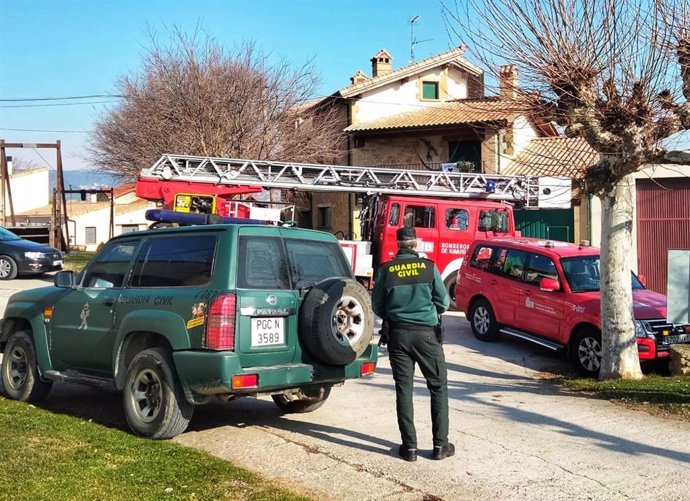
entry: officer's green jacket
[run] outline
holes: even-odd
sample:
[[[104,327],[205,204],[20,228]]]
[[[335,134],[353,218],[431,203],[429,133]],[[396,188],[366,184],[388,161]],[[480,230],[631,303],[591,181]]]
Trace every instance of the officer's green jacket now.
[[[372,304],[374,312],[380,317],[388,320],[394,324],[406,324],[432,326],[438,324],[438,316],[449,308],[450,299],[439,273],[433,261],[419,257],[415,251],[405,249],[399,251],[395,259],[382,264],[378,269],[372,294]]]

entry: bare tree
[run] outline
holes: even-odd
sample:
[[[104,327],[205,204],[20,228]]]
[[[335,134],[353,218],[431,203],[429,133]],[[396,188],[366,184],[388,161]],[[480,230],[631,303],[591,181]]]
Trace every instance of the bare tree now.
[[[515,64],[524,75],[520,91],[531,107],[563,127],[566,135],[583,137],[599,155],[599,161],[586,172],[586,190],[602,200],[602,245],[601,268],[602,311],[602,364],[599,378],[640,378],[641,371],[636,347],[629,256],[632,244],[632,174],[646,164],[664,161],[666,153],[660,142],[679,131],[690,129],[690,3],[686,0],[470,0],[466,3],[444,6],[446,18],[455,35],[476,47],[479,59],[487,66],[495,67],[500,63]]]
[[[91,141],[90,152],[93,162],[110,174],[133,179],[143,167],[150,166],[164,153],[308,162],[331,161],[336,157],[338,142],[342,140],[342,128],[334,118],[335,110],[324,108],[315,110],[307,105],[319,82],[316,72],[310,64],[294,69],[285,59],[273,64],[253,43],[246,43],[230,53],[210,37],[200,38],[198,32],[190,37],[175,29],[170,35],[170,45],[162,46],[155,35],[151,36],[152,47],[147,53],[137,73],[121,77],[115,86],[125,100],[97,122]]]

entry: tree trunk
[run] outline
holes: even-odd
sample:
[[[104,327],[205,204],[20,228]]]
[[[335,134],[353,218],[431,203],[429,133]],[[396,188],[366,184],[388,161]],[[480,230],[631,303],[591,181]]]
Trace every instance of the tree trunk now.
[[[602,210],[601,273],[602,361],[599,379],[619,378],[628,379],[640,379],[642,376],[635,336],[630,263],[629,259],[632,243],[632,223],[633,211],[631,195],[634,184],[633,176],[629,175],[619,181],[613,189],[602,197]]]

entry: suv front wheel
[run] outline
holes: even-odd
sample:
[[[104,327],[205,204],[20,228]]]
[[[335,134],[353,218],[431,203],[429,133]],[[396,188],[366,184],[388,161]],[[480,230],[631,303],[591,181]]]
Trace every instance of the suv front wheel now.
[[[481,298],[473,302],[469,312],[469,320],[471,324],[472,331],[476,338],[482,341],[492,341],[496,340],[499,334],[499,330],[492,307],[486,299]]]
[[[577,369],[585,376],[597,378],[601,365],[602,354],[601,337],[601,333],[596,329],[592,327],[578,331],[572,341],[570,352],[571,357]]]
[[[13,399],[28,402],[37,402],[46,397],[52,387],[52,381],[41,381],[38,370],[36,354],[32,338],[25,331],[17,331],[10,336],[4,351],[2,366],[2,382],[5,394]]]
[[[181,433],[186,429],[193,414],[194,406],[185,399],[181,387],[173,370],[173,363],[166,349],[160,348],[151,348],[143,351],[134,357],[127,370],[123,398],[126,419],[132,431],[138,435],[156,439],[164,439],[173,437]]]

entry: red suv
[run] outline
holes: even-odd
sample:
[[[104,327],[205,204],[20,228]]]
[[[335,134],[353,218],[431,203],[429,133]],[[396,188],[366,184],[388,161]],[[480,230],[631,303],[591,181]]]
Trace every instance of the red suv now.
[[[581,372],[589,376],[597,376],[601,361],[601,339],[599,249],[575,244],[524,238],[475,239],[458,273],[456,289],[456,307],[465,313],[475,336],[482,341],[494,341],[501,333],[522,338],[556,351],[566,352]],[[637,344],[640,359],[646,361],[669,356],[669,344],[690,342],[690,326],[668,324],[666,317],[666,297],[646,289],[637,277],[631,272]]]

